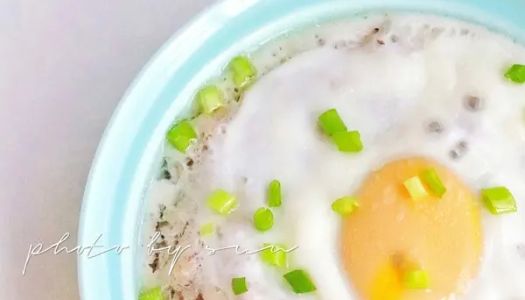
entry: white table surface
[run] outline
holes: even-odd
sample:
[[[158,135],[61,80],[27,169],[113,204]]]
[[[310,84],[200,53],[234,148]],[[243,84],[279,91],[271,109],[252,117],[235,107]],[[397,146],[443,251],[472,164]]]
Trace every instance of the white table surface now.
[[[72,236],[65,246],[75,246],[79,211],[85,182],[99,139],[114,108],[130,83],[148,59],[182,24],[212,1],[202,0],[0,0],[0,299],[78,299],[76,264],[76,256],[44,254],[31,260],[25,276],[21,274],[29,246],[40,241],[47,245],[57,241],[64,232],[71,232]]]

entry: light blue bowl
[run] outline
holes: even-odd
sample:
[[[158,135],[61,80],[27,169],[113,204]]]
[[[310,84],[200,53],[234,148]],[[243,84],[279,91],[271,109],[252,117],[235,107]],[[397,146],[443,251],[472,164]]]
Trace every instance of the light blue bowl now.
[[[525,41],[525,0],[359,0],[347,1],[325,0],[226,0],[209,9],[169,40],[147,65],[132,85],[117,108],[100,144],[87,184],[82,208],[79,235],[79,245],[90,246],[100,237],[96,243],[106,249],[118,245],[131,247],[118,255],[115,250],[89,259],[86,252],[78,258],[80,294],[83,300],[136,300],[140,282],[140,262],[142,252],[140,245],[143,196],[148,184],[157,168],[165,131],[174,119],[188,111],[192,98],[192,93],[206,80],[220,73],[224,65],[235,54],[255,48],[259,44],[285,31],[328,19],[376,11],[419,11],[451,16],[483,24],[495,30],[506,34],[520,41]],[[104,249],[93,249],[92,256]]]

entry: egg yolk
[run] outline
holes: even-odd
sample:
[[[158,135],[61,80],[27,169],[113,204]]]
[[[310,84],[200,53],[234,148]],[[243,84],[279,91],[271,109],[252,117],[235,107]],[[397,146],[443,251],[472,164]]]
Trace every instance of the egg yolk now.
[[[446,168],[430,160],[422,158],[410,158],[389,163],[369,176],[358,191],[359,207],[355,212],[344,219],[342,234],[342,256],[345,269],[353,286],[363,299],[377,300],[420,299],[440,299],[462,291],[477,271],[481,253],[482,237],[479,205],[470,189],[454,174]],[[418,199],[412,199],[402,182],[417,175],[430,168],[436,170],[447,191],[441,198],[431,195]],[[422,270],[428,275],[428,287],[417,289],[406,286],[403,277],[403,272],[412,267]]]

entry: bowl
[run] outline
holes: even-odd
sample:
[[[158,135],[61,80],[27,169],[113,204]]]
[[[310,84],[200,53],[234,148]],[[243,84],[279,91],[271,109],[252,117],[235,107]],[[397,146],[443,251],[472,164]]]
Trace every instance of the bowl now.
[[[518,0],[497,1],[485,0],[357,0],[350,1],[329,0],[227,0],[218,3],[197,17],[166,43],[143,69],[124,96],[107,127],[97,151],[86,187],[81,211],[78,244],[85,249],[78,257],[78,275],[81,298],[85,300],[105,300],[136,299],[141,282],[142,260],[141,227],[144,211],[144,195],[159,165],[165,131],[177,117],[185,114],[190,108],[194,91],[209,78],[220,73],[230,58],[239,53],[256,48],[263,42],[290,30],[326,20],[374,12],[398,11],[419,12],[450,16],[483,25],[521,42],[525,41],[525,2]]]

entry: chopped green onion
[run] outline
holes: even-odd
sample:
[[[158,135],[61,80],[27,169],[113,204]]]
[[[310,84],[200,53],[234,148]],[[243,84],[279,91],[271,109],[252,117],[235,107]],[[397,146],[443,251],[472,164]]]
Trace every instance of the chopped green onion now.
[[[329,109],[320,115],[318,119],[318,123],[320,127],[326,135],[331,136],[337,132],[346,132],[347,128],[336,110],[337,109]]]
[[[491,188],[483,189],[481,193],[485,204],[492,214],[500,214],[505,213],[516,212],[517,208],[515,199],[509,190],[505,187],[495,187]]]
[[[363,146],[360,135],[359,131],[340,131],[335,133],[331,136],[333,141],[337,146],[339,151],[344,152],[359,152],[363,150]]]
[[[191,124],[188,120],[183,120],[171,127],[167,133],[166,137],[168,142],[179,151],[184,153],[190,145],[192,141],[197,138],[197,134]]]
[[[277,180],[272,180],[269,185],[268,187],[267,196],[267,201],[269,206],[272,207],[277,207],[281,206],[282,200],[281,183]]]
[[[518,64],[514,64],[506,71],[505,76],[508,79],[516,83],[521,83],[519,84],[525,83],[525,65]]]
[[[232,286],[232,290],[235,295],[239,295],[244,293],[248,291],[248,289],[245,277],[240,277],[238,278],[232,278],[231,284]]]
[[[262,261],[268,265],[277,267],[282,268],[288,268],[288,261],[286,249],[283,245],[268,244],[264,244],[264,248],[260,252],[260,256]]]
[[[307,293],[315,291],[316,287],[312,281],[308,273],[303,270],[298,269],[287,273],[283,275],[283,276],[290,285],[295,293]]]
[[[405,287],[409,289],[425,289],[429,288],[429,277],[427,272],[419,269],[415,270],[410,270],[405,272],[403,276],[403,282]]]
[[[346,196],[341,198],[340,198],[333,202],[331,207],[332,207],[333,212],[334,211],[342,216],[346,216],[350,214],[357,209],[359,205],[358,206],[357,198],[355,197],[350,196]]]
[[[238,202],[235,196],[221,189],[218,189],[211,193],[212,194],[208,197],[208,201],[207,203],[210,209],[217,213],[221,215],[227,215],[234,211],[238,207]]]
[[[140,292],[139,296],[139,300],[163,300],[164,298],[162,291],[160,287],[157,287],[149,289],[144,289]]]
[[[200,235],[203,236],[208,236],[213,234],[215,230],[215,227],[213,223],[208,223],[201,225],[199,232]]]
[[[432,193],[441,198],[446,192],[447,190],[440,178],[436,170],[434,169],[427,169],[420,174],[420,177],[422,180],[428,187]]]
[[[409,193],[412,199],[417,200],[424,197],[428,196],[428,194],[420,178],[421,177],[416,176],[406,180],[403,184]]]
[[[213,112],[224,105],[224,97],[221,91],[218,87],[214,86],[206,86],[200,90],[197,94],[197,99],[200,106],[201,111],[205,113],[209,114]]]
[[[237,56],[232,59],[229,65],[229,68],[232,75],[234,84],[239,88],[243,88],[250,84],[256,76],[257,72],[255,68],[249,59],[245,56]]]
[[[253,218],[253,220],[255,228],[260,231],[266,231],[272,228],[273,224],[273,214],[271,210],[267,208],[260,208],[254,213]]]

